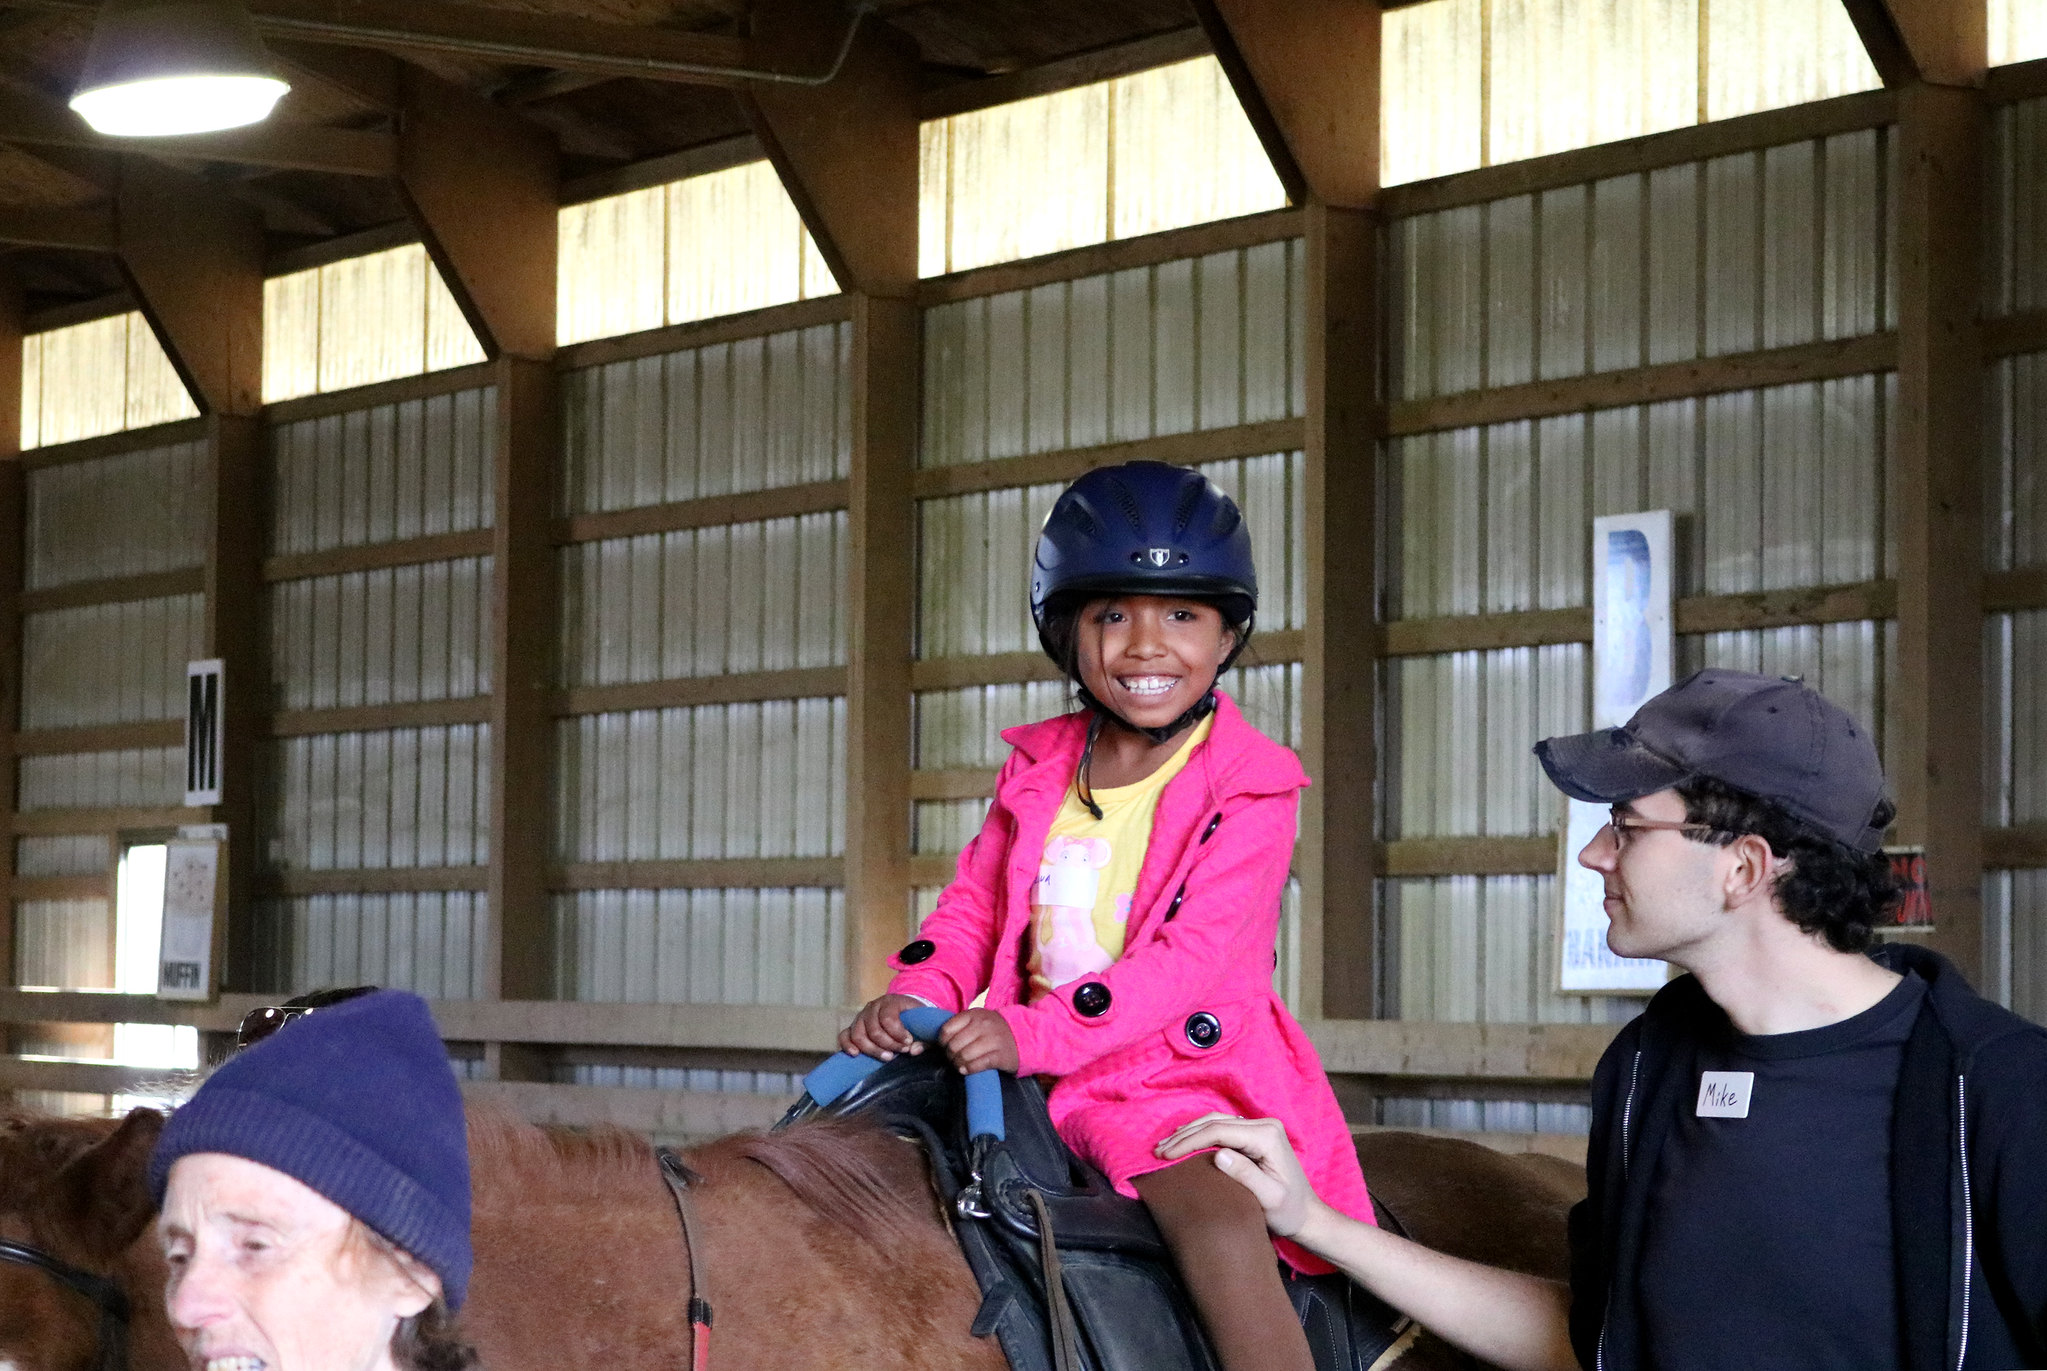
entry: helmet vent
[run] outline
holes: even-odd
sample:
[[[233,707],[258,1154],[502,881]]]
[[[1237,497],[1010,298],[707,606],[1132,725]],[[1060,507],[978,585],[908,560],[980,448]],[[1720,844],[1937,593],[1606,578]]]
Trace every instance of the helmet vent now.
[[[1172,529],[1175,540],[1185,535],[1197,508],[1206,492],[1207,482],[1204,478],[1184,483],[1180,498],[1174,511]]]
[[[1144,530],[1145,522],[1142,508],[1126,484],[1120,480],[1112,483],[1113,492],[1118,506],[1132,528],[1140,533]]]

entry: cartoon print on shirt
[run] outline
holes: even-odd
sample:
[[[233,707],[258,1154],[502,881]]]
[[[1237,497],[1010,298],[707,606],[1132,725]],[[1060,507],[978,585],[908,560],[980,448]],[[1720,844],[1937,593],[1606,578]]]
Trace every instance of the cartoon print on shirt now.
[[[1048,841],[1032,902],[1038,907],[1039,969],[1044,980],[1055,987],[1113,965],[1114,958],[1098,943],[1094,925],[1094,911],[1099,892],[1100,871],[1111,862],[1112,846],[1104,839],[1055,836]]]

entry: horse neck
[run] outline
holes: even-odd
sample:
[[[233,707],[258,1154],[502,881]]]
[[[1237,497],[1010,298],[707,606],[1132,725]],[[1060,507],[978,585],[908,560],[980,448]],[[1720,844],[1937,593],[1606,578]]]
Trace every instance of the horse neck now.
[[[171,1328],[165,1304],[168,1271],[154,1223],[124,1252],[111,1273],[129,1299],[131,1311],[128,1342],[129,1371],[185,1371],[189,1364]]]

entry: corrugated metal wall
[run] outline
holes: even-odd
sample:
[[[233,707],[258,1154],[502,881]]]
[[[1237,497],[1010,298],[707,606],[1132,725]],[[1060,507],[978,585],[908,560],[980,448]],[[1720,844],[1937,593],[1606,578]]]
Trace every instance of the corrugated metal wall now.
[[[845,699],[816,696],[584,714],[558,722],[556,859],[566,863],[837,856],[844,851]],[[849,325],[832,324],[586,368],[566,377],[568,427],[563,512],[598,513],[844,478],[850,468]],[[560,549],[562,686],[591,687],[843,665],[846,659],[846,514],[830,511],[573,544]],[[838,889],[606,889],[563,892],[555,900],[560,995],[578,999],[684,1002],[836,1004],[845,996],[843,900]],[[569,1080],[613,1084],[621,1068],[573,1066]],[[717,1083],[710,1072],[690,1088],[755,1088],[755,1081]]]
[[[920,460],[925,467],[958,467],[1020,455],[1298,416],[1304,410],[1300,331],[1302,247],[1290,240],[934,307],[925,313],[925,409]],[[1038,650],[1028,606],[1028,575],[1038,530],[1065,483],[1056,482],[920,501],[917,655],[925,660]],[[1214,462],[1200,468],[1239,501],[1250,528],[1261,581],[1261,630],[1299,629],[1306,615],[1302,456],[1294,451]],[[993,768],[1007,756],[999,731],[1072,708],[1063,684],[1039,682],[920,693],[915,701],[915,767],[928,771]],[[1223,684],[1260,728],[1290,744],[1299,744],[1299,666],[1262,663],[1257,639]],[[913,809],[912,850],[919,856],[952,857],[978,830],[986,800],[917,800]],[[1287,905],[1281,983],[1296,989],[1297,892]],[[931,909],[936,889],[915,892],[910,923]]]
[[[926,311],[922,465],[943,466],[1289,417],[1302,413],[1304,380],[1298,322],[1304,258],[1300,242],[1293,240],[947,304]]]
[[[2047,822],[2047,610],[1988,614],[1985,632],[1985,823],[2000,826]],[[1993,359],[1988,368],[1985,457],[1986,570],[1999,571],[2047,565],[2047,353]],[[2047,99],[1994,107],[1989,172],[1990,231],[1986,267],[1986,313],[2000,315],[2047,309]],[[1988,872],[1985,894],[1989,973],[2014,1009],[2047,1022],[2047,871]]]
[[[1891,324],[1886,273],[1891,152],[1883,132],[1862,132],[1409,218],[1391,227],[1393,391],[1413,399],[1877,332]],[[1676,591],[1682,596],[1869,581],[1892,574],[1892,531],[1885,501],[1891,380],[1867,376],[1419,435],[1389,443],[1384,550],[1388,617],[1423,618],[1586,605],[1592,517],[1666,507],[1678,516]],[[1562,806],[1528,751],[1538,737],[1589,727],[1589,649],[1570,644],[1398,658],[1385,665],[1385,835],[1392,838],[1551,834]],[[1502,1022],[1611,1020],[1632,1015],[1639,1001],[1556,994],[1553,876],[1451,876],[1383,882],[1383,997],[1401,1018]],[[1681,638],[1676,671],[1714,664],[1802,676],[1881,730],[1893,643],[1888,623],[1862,622]],[[1385,1121],[1518,1130],[1583,1128],[1576,1107],[1449,1101],[1386,1101]]]
[[[279,738],[265,745],[260,808],[264,860],[274,871],[347,871],[478,866],[489,860],[488,725],[460,723],[361,731],[358,725]],[[270,552],[279,555],[358,547],[489,527],[493,516],[494,389],[484,387],[279,425],[270,435],[275,496]],[[492,559],[472,556],[376,570],[280,581],[268,588],[267,603],[275,706],[287,710],[311,710],[480,697],[491,691],[488,639]],[[412,988],[428,995],[471,995],[481,983],[482,894],[338,893],[265,901],[259,912],[261,973],[278,991],[360,981]]]

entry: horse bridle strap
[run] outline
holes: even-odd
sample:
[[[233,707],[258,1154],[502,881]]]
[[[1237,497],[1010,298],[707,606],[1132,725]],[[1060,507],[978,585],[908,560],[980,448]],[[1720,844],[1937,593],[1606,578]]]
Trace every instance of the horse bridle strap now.
[[[126,1295],[114,1280],[79,1268],[31,1245],[0,1239],[0,1261],[23,1265],[42,1271],[59,1283],[92,1301],[100,1313],[98,1368],[102,1371],[126,1371],[126,1337],[131,1307]]]
[[[691,1371],[706,1371],[713,1317],[689,1191],[691,1184],[698,1178],[672,1148],[660,1147],[655,1150],[661,1171],[672,1197],[679,1217],[693,1292],[687,1306],[691,1332]]]

